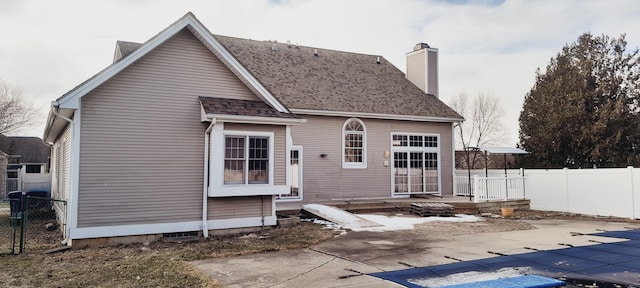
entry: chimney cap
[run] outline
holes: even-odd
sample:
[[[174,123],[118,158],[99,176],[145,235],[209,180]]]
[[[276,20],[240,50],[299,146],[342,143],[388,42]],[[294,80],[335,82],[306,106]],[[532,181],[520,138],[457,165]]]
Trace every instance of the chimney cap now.
[[[426,43],[419,43],[414,46],[414,51],[416,51],[427,48],[432,48]]]

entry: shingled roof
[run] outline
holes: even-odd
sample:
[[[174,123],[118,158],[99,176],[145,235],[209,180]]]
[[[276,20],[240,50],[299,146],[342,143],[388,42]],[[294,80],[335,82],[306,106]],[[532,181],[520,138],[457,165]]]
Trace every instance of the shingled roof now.
[[[460,120],[464,118],[436,97],[425,93],[405,78],[405,74],[381,56],[354,53],[316,48],[266,41],[259,41],[218,35],[214,35],[234,56],[282,103],[290,109],[298,109],[345,112],[428,117]],[[136,49],[135,43],[125,42],[131,51]],[[124,56],[127,51],[121,51]]]
[[[288,118],[299,118],[293,114],[280,112],[271,107],[264,102],[260,101],[243,100],[222,98],[206,97],[199,97],[206,114],[216,114],[235,115],[248,116],[265,117]]]
[[[8,155],[13,156],[20,156],[20,163],[47,163],[50,155],[50,147],[44,144],[40,138],[34,137],[11,137],[0,134],[0,151],[2,151]]]
[[[381,56],[352,53],[265,41],[258,41],[218,35],[214,35],[278,100],[290,109],[299,109],[414,116],[456,119],[463,119],[460,115],[433,95],[428,95],[410,82],[401,71]]]

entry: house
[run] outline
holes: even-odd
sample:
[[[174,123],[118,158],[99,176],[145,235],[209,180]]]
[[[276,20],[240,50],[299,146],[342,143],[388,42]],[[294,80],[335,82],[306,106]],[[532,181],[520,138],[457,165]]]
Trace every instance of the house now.
[[[49,165],[50,147],[43,143],[42,139],[35,137],[28,137],[6,136],[0,133],[0,193],[1,197],[6,197],[6,194],[12,191],[49,191],[49,178],[48,171]]]
[[[211,34],[193,14],[189,13],[143,44],[117,41],[113,64],[52,102],[44,134],[44,140],[52,145],[53,195],[68,200],[66,238],[78,246],[119,236],[145,235],[143,239],[188,233],[209,233],[276,224],[276,205],[282,201],[321,202],[335,199],[408,197],[413,194],[452,194],[453,154],[453,124],[463,118],[437,98],[437,50],[420,43],[408,55],[409,78],[382,57],[265,41],[242,39]]]

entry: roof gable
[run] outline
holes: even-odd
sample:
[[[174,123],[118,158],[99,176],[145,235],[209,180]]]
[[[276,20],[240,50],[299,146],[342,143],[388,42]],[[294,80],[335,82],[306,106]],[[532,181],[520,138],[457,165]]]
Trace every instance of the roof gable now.
[[[285,105],[295,113],[305,113],[300,110],[313,110],[330,115],[334,112],[359,113],[382,116],[388,116],[382,118],[392,118],[396,115],[456,120],[462,120],[461,116],[435,96],[426,94],[406,78],[405,74],[381,56],[361,54],[264,41],[259,41],[216,35],[215,37],[266,87]]]
[[[79,99],[154,49],[183,29],[187,28],[208,48],[215,54],[239,77],[264,101],[279,112],[288,112],[287,108],[283,105],[250,73],[226,49],[197,19],[193,14],[189,12],[180,19],[152,38],[137,48],[127,47],[128,55],[122,53],[124,47],[119,47],[114,57],[115,63],[114,63],[59,98],[55,103],[59,107],[65,109],[77,109],[79,106]],[[128,42],[127,46],[136,46],[131,44],[136,44]],[[116,59],[119,55],[122,59]]]

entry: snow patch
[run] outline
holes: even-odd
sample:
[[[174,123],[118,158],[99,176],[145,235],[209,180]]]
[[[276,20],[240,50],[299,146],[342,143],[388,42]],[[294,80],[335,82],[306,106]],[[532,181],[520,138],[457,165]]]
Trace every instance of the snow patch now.
[[[339,228],[348,229],[355,231],[367,231],[378,232],[398,230],[407,230],[414,229],[416,224],[420,224],[438,221],[443,222],[477,222],[483,220],[476,216],[461,214],[456,214],[455,217],[426,217],[404,216],[390,216],[367,214],[353,214],[337,208],[329,206],[317,204],[308,204],[303,206],[305,210],[310,211],[330,221],[331,225],[336,226]],[[319,219],[316,223],[322,224]],[[331,227],[334,229],[337,227]]]
[[[415,225],[438,221],[439,222],[478,222],[482,219],[472,215],[461,214],[457,214],[453,217],[419,217],[393,216],[362,214],[358,216],[373,222],[379,223],[381,227],[376,227],[356,228],[351,230],[358,231],[378,231],[409,230],[414,229]]]

